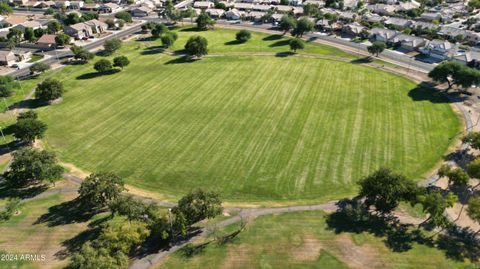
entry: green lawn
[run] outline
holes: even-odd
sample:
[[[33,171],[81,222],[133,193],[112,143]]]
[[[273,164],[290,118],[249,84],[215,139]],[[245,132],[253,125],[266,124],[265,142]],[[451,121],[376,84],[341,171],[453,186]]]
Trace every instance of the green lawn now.
[[[410,250],[402,252],[394,252],[385,246],[384,237],[377,237],[365,232],[356,234],[346,233],[336,234],[328,228],[325,220],[326,214],[319,212],[305,212],[303,213],[290,213],[259,217],[253,220],[248,224],[246,229],[231,242],[225,245],[221,245],[215,242],[208,244],[198,255],[188,256],[181,250],[176,252],[160,264],[156,269],[165,268],[171,269],[184,268],[309,268],[326,268],[330,269],[357,268],[382,268],[386,269],[401,268],[435,269],[476,268],[468,262],[462,263],[447,259],[443,251],[424,245],[414,243]],[[226,234],[238,228],[238,223],[217,232],[217,234]],[[200,246],[200,242],[193,245]]]
[[[0,222],[0,253],[3,251],[8,253],[45,255],[45,261],[29,262],[20,261],[0,262],[0,268],[55,268],[66,265],[68,259],[59,259],[61,252],[66,249],[61,245],[67,240],[73,238],[82,231],[87,229],[87,223],[66,223],[52,225],[49,222],[39,221],[42,215],[47,214],[48,210],[53,207],[71,199],[73,194],[58,194],[33,201],[27,202],[21,205],[19,215],[14,216],[9,220],[4,222]],[[62,218],[68,218],[68,213],[64,212],[65,214],[61,216],[49,217],[53,220],[61,222]]]
[[[415,84],[407,79],[359,65],[333,61],[298,57],[240,56],[208,57],[196,62],[184,63],[176,61],[180,56],[169,56],[144,47],[160,44],[156,41],[145,43],[128,43],[117,55],[127,55],[132,63],[123,71],[112,75],[96,76],[91,64],[83,66],[72,66],[45,74],[63,79],[67,91],[61,104],[41,108],[41,117],[49,126],[45,140],[47,146],[55,150],[63,161],[70,162],[87,171],[111,170],[126,178],[129,184],[164,194],[173,200],[195,188],[206,188],[220,191],[224,200],[236,202],[302,202],[323,201],[352,195],[356,189],[355,181],[383,165],[388,166],[415,178],[421,177],[438,162],[459,130],[459,119],[440,95],[426,90],[414,90]],[[173,50],[180,49],[190,34],[207,35],[211,53],[243,51],[260,52],[288,51],[288,44],[273,46],[267,35],[255,34],[249,43],[238,45],[223,45],[234,38],[235,31],[218,30],[210,32],[179,32],[179,38]],[[331,55],[342,55],[337,49],[309,44],[307,51]]]

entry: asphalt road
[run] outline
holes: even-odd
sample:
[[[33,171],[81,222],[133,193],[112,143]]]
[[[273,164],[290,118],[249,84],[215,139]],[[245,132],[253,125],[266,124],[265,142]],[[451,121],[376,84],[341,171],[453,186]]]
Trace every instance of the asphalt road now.
[[[141,23],[125,30],[106,37],[92,42],[83,46],[85,49],[90,50],[103,45],[106,40],[114,38],[122,38],[141,31],[141,25],[144,23]],[[38,61],[44,63],[49,64],[53,64],[58,62],[65,58],[74,56],[71,51],[59,51],[55,52],[51,51],[52,52],[46,52],[54,57]],[[26,76],[30,74],[29,68],[23,68],[10,73],[8,74],[20,78]]]

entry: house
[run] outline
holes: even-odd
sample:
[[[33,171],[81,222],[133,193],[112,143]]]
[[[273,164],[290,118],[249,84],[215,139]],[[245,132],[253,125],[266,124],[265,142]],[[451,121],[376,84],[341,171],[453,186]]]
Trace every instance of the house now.
[[[292,11],[293,11],[293,7],[292,6],[283,5],[279,5],[275,6],[275,8],[278,13],[288,13]]]
[[[112,3],[107,3],[100,5],[100,6],[98,10],[101,13],[115,13],[120,10],[120,6],[118,4]]]
[[[29,0],[13,0],[12,3],[17,6],[23,6],[28,3]]]
[[[272,6],[268,5],[254,5],[252,9],[255,11],[258,11],[267,12],[267,11],[272,9]]]
[[[420,21],[414,21],[412,25],[410,25],[414,28],[417,28],[435,30],[439,28],[439,26],[433,23],[426,22]]]
[[[70,1],[56,1],[55,3],[55,7],[59,9],[64,8],[68,8],[70,5]]]
[[[343,5],[344,9],[353,9],[357,7],[359,0],[344,0],[343,3],[344,3]]]
[[[454,38],[458,36],[466,37],[467,36],[467,32],[466,30],[455,27],[449,26],[441,26],[439,32],[438,30],[438,34],[444,36],[448,38]]]
[[[390,42],[395,44],[399,44],[401,48],[406,49],[404,50],[412,51],[416,50],[425,45],[427,40],[423,38],[405,34],[398,34],[391,39]]]
[[[375,14],[367,14],[362,17],[362,19],[363,21],[371,23],[383,23],[384,20],[385,22],[385,18],[382,16]]]
[[[434,40],[427,42],[425,46],[419,49],[421,53],[433,58],[440,60],[444,60],[448,58],[451,50],[454,49],[454,45],[451,43],[445,40]]]
[[[363,26],[358,23],[354,22],[356,23],[352,23],[345,25],[344,26],[342,30],[345,33],[352,36],[357,36],[361,34],[362,32],[362,31],[366,30],[366,27]]]
[[[249,12],[246,16],[249,19],[255,21],[261,21],[263,16],[265,16],[266,13],[264,12],[254,11]]]
[[[31,28],[35,30],[35,29],[44,28],[42,24],[40,22],[36,21],[27,21],[25,22],[17,25],[13,28],[21,29],[22,31],[26,29],[27,28]]]
[[[372,12],[375,13],[382,15],[386,15],[393,14],[396,10],[397,9],[396,7],[392,5],[380,4],[375,4],[373,5],[368,5],[366,8]]]
[[[14,53],[16,60],[17,61],[26,61],[30,60],[32,56],[32,52],[27,50],[16,50],[12,52]]]
[[[393,26],[396,28],[400,29],[404,29],[412,25],[412,21],[401,18],[395,17],[389,17],[384,23],[387,25]]]
[[[399,6],[397,10],[402,11],[406,11],[414,9],[416,9],[420,8],[421,4],[413,0],[412,1],[402,2],[399,3]]]
[[[140,7],[135,8],[131,10],[131,12],[132,16],[137,17],[145,17],[149,16],[152,12],[152,9],[149,8],[144,6],[140,6]]]
[[[206,13],[210,15],[210,17],[214,18],[215,19],[221,18],[225,13],[225,10],[221,9],[208,9],[207,8]]]
[[[36,4],[32,7],[37,8],[44,8],[55,7],[55,2],[51,1],[39,1],[41,2],[36,2]]]
[[[92,19],[94,20],[91,20],[84,23],[89,26],[93,31],[93,33],[101,33],[105,32],[108,28],[108,25],[105,23],[96,19]]]
[[[198,8],[204,10],[215,7],[213,2],[205,1],[196,1],[194,4],[194,8]]]
[[[393,30],[378,28],[373,28],[370,32],[370,38],[376,41],[381,41],[386,43],[391,39],[397,35],[398,33],[397,31]]]
[[[85,23],[81,22],[83,23],[79,23],[68,26],[65,26],[64,29],[65,34],[69,35],[77,39],[89,38],[89,37],[93,36],[93,30],[90,26]]]
[[[234,3],[234,8],[239,10],[243,10],[247,11],[252,10],[254,5],[253,5],[249,3]]]
[[[303,7],[298,6],[294,6],[293,8],[293,12],[296,16],[297,15],[303,14],[304,10],[303,11]]]
[[[276,14],[272,14],[272,19],[274,22],[278,22],[282,20],[281,19],[284,15],[285,14],[281,14],[275,13]]]
[[[339,12],[338,15],[339,19],[343,21],[349,22],[353,22],[357,16],[357,14],[349,11],[344,11],[346,12]]]
[[[426,12],[421,14],[420,19],[426,21],[430,21],[430,22],[434,20],[440,21],[442,19],[442,15],[440,13],[430,12]]]
[[[225,13],[225,17],[229,20],[240,20],[241,16],[242,16],[242,12],[238,11],[240,10],[234,9],[232,9],[230,10]]]
[[[38,39],[36,43],[41,46],[51,48],[49,47],[54,47],[56,44],[55,39],[56,35],[48,34],[44,34]]]
[[[308,0],[303,2],[303,6],[308,5],[306,4],[311,4],[315,5],[319,7],[324,7],[325,5],[325,1],[319,0]]]
[[[94,11],[98,10],[98,9],[100,6],[100,4],[96,3],[84,3],[83,7],[80,9],[88,11]]]
[[[71,1],[70,4],[69,8],[75,10],[80,10],[84,5],[84,1]]]
[[[11,51],[4,50],[0,50],[0,65],[9,66],[15,63],[16,62],[16,58],[13,52]]]

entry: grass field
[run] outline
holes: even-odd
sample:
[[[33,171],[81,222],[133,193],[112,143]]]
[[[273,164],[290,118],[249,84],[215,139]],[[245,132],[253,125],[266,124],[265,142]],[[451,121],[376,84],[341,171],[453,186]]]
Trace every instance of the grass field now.
[[[475,268],[475,266],[467,262],[456,262],[447,258],[442,251],[425,245],[414,243],[410,250],[402,252],[394,252],[385,246],[385,237],[377,237],[365,232],[356,234],[348,233],[337,234],[330,230],[325,220],[326,214],[319,212],[307,212],[303,213],[291,213],[260,217],[250,221],[246,229],[231,242],[225,245],[214,242],[207,245],[200,253],[189,257],[181,250],[176,252],[157,267],[171,269],[186,268],[287,268],[317,268],[339,269],[348,268],[401,268],[436,269]],[[218,231],[217,234],[225,234],[239,228],[237,223],[225,229]]]
[[[42,215],[47,213],[49,208],[53,206],[72,199],[72,194],[59,194],[22,204],[20,208],[20,214],[5,222],[0,222],[0,250],[12,254],[30,254],[45,255],[45,261],[31,262],[12,261],[8,262],[0,262],[0,268],[58,268],[65,265],[69,261],[59,259],[59,254],[64,248],[62,244],[67,240],[74,237],[79,233],[87,228],[86,223],[65,223],[61,225],[54,225],[44,222],[37,222]]]
[[[427,90],[415,89],[416,85],[407,79],[356,64],[298,57],[250,56],[232,56],[210,57],[192,63],[182,63],[177,56],[168,56],[157,51],[158,41],[144,43],[130,42],[117,55],[127,55],[132,63],[124,71],[109,75],[97,76],[91,65],[71,66],[55,72],[54,76],[63,80],[67,91],[61,104],[41,108],[41,119],[46,121],[49,127],[45,141],[47,146],[57,151],[61,160],[73,163],[87,171],[109,170],[117,172],[135,186],[162,193],[168,198],[175,199],[192,189],[201,187],[220,191],[224,200],[253,202],[266,201],[323,201],[353,194],[356,188],[354,182],[384,164],[418,179],[438,162],[459,130],[459,119],[440,95]],[[209,32],[179,32],[179,38],[174,49],[180,49],[189,35],[197,34],[206,35],[211,45],[210,53],[243,52],[273,52],[288,51],[288,45],[280,38],[254,33],[252,41],[239,45],[224,45],[234,39],[235,31],[217,30]],[[309,44],[305,51],[318,54],[344,56],[337,49]]]

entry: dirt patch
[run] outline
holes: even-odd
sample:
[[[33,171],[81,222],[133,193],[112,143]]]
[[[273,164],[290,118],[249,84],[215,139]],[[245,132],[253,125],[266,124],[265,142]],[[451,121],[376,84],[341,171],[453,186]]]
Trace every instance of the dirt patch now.
[[[322,243],[312,235],[304,235],[303,238],[303,243],[302,245],[298,247],[293,249],[290,254],[291,254],[292,258],[297,261],[305,261],[312,262],[317,260],[323,247]]]
[[[337,250],[335,252],[335,256],[339,259],[345,263],[350,267],[356,269],[363,269],[378,268],[385,267],[383,263],[380,259],[378,252],[372,247],[367,244],[360,246],[356,245],[352,240],[350,235],[342,234],[335,240]]]

